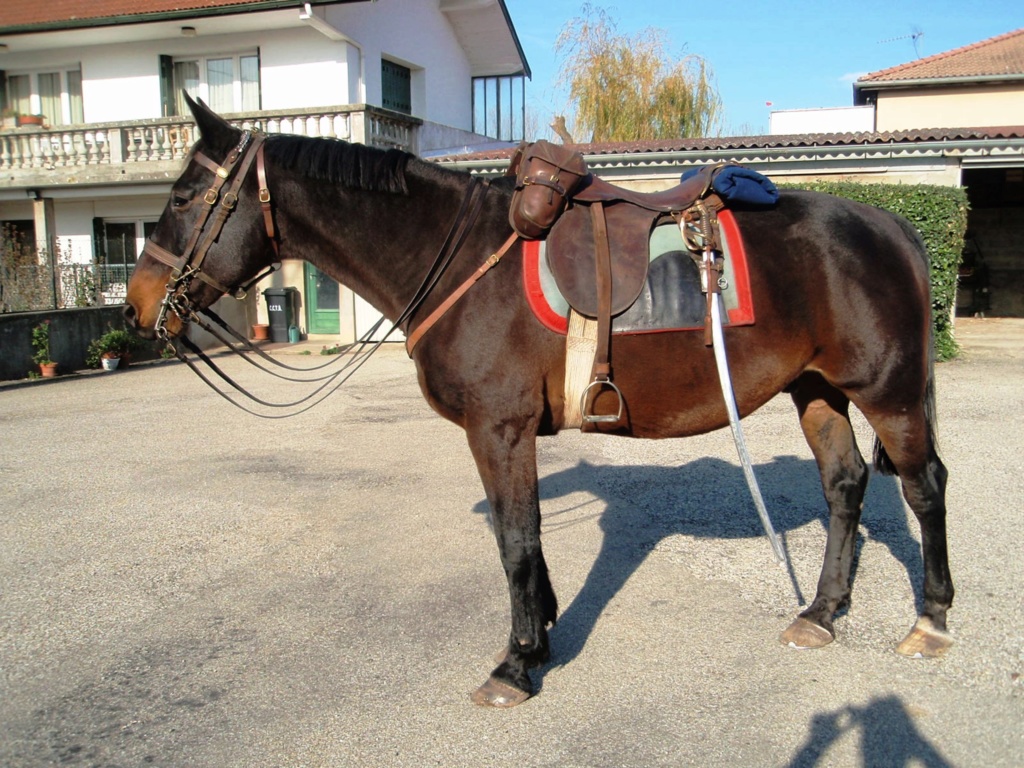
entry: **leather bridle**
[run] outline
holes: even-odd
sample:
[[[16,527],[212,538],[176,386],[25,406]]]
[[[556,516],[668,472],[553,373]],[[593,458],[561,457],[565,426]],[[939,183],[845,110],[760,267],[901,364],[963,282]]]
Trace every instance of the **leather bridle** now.
[[[185,324],[196,316],[188,292],[193,280],[197,279],[211,286],[223,294],[231,294],[240,300],[253,285],[280,268],[280,262],[275,262],[255,277],[237,286],[229,287],[221,283],[202,270],[202,266],[211,246],[216,242],[226,221],[237,205],[239,191],[252,165],[256,163],[259,188],[259,199],[263,214],[265,231],[277,255],[278,246],[264,159],[266,135],[258,132],[244,131],[238,145],[230,152],[221,166],[201,152],[196,152],[192,159],[214,174],[214,181],[203,197],[204,208],[195,223],[188,241],[181,255],[177,255],[160,246],[151,238],[146,241],[143,253],[170,267],[171,273],[155,326],[157,336],[165,340],[169,338],[166,326],[168,312],[174,312]]]

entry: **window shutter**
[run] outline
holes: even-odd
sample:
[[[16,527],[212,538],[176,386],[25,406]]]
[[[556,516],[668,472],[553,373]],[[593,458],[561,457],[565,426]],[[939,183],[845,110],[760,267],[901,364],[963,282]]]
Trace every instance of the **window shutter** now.
[[[382,102],[381,106],[401,113],[411,115],[411,70],[401,65],[382,59]]]
[[[6,72],[0,69],[0,111],[7,109],[8,105],[7,100],[7,83]]]
[[[174,92],[173,61],[172,57],[167,55],[159,55],[159,62],[160,83],[161,105],[161,112],[164,117],[172,116],[177,114],[176,101]]]

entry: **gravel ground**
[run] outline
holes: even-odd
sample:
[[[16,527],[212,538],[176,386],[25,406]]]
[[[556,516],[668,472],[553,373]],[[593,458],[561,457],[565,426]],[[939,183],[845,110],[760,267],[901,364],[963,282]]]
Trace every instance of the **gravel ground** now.
[[[461,431],[433,415],[419,394],[411,364],[400,349],[386,349],[322,406],[288,421],[261,421],[229,407],[178,364],[157,364],[0,390],[0,766],[493,766],[1020,766],[1024,760],[1024,570],[1020,566],[1024,488],[1024,329],[1022,320],[957,320],[964,356],[937,369],[942,453],[951,473],[949,539],[957,597],[949,622],[958,643],[942,661],[908,661],[891,650],[913,623],[921,575],[918,529],[891,477],[872,477],[861,528],[853,606],[837,623],[838,641],[821,651],[792,652],[776,638],[814,590],[824,542],[825,509],[814,465],[787,398],[779,397],[743,423],[762,489],[793,564],[791,572],[774,565],[740,472],[728,431],[682,440],[650,442],[567,434],[540,443],[545,549],[561,607],[550,665],[537,675],[541,694],[512,712],[476,709],[467,694],[484,679],[508,629],[507,595],[478,479]],[[291,390],[225,362],[262,392],[286,398]],[[856,425],[862,449],[869,452],[872,434],[861,419]]]

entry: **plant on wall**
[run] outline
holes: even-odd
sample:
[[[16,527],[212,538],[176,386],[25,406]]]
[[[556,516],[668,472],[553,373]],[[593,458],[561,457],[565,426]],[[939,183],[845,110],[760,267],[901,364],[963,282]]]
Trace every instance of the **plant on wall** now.
[[[90,368],[100,368],[102,359],[114,357],[124,359],[130,357],[131,353],[137,349],[141,343],[137,335],[126,330],[110,328],[103,335],[90,342],[87,352],[85,362]]]
[[[50,347],[50,320],[44,320],[32,329],[33,362],[41,366],[55,363],[51,358]]]

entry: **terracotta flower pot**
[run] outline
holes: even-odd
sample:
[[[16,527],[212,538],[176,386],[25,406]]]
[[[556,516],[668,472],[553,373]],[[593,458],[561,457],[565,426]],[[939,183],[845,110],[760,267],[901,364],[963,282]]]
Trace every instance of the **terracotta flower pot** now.
[[[53,378],[57,376],[57,371],[58,363],[40,363],[40,369],[42,378]]]
[[[269,324],[254,324],[252,327],[254,341],[265,341],[269,339]]]

